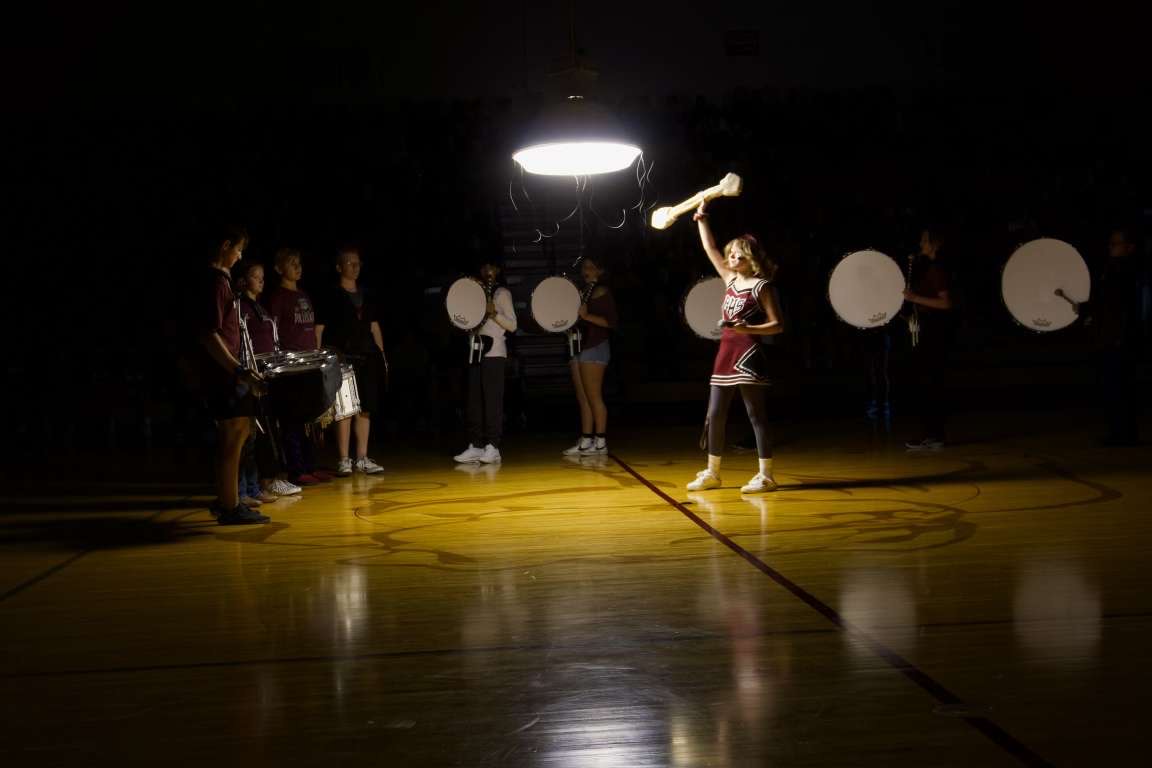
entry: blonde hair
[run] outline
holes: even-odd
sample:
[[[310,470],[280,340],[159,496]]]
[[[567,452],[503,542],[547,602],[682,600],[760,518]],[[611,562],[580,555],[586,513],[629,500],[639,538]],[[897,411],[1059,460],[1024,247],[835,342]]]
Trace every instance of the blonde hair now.
[[[725,246],[724,251],[725,257],[734,252],[744,255],[752,264],[754,275],[772,281],[775,276],[778,266],[775,262],[768,258],[758,239],[754,235],[746,234],[732,239]]]

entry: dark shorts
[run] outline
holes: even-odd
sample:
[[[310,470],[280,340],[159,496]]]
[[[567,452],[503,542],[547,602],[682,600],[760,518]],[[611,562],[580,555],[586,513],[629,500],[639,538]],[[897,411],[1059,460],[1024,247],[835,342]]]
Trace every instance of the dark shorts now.
[[[348,360],[354,367],[358,394],[360,402],[361,414],[370,415],[378,412],[381,404],[380,391],[383,376],[382,374],[383,364],[382,360],[371,358],[357,358],[349,356]]]
[[[235,381],[229,378],[221,377],[212,377],[211,381],[206,382],[203,392],[203,396],[208,410],[212,418],[216,421],[221,421],[239,418],[251,418],[255,413],[255,396],[246,388],[239,392]]]

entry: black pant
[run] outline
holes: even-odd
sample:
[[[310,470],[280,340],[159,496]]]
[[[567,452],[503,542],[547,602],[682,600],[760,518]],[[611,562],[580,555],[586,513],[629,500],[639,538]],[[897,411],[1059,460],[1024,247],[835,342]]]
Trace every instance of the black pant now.
[[[481,448],[488,444],[499,447],[502,435],[503,421],[503,406],[506,358],[500,357],[489,357],[483,359],[480,364],[470,365],[468,371],[467,424],[470,444]]]
[[[1101,388],[1100,393],[1108,430],[1106,439],[1124,442],[1135,442],[1139,438],[1140,405],[1139,394],[1137,356],[1133,351],[1121,346],[1113,346],[1101,350],[1099,360],[1100,382]]]
[[[948,387],[948,368],[954,339],[949,329],[925,329],[922,323],[919,339],[911,354],[911,398],[920,419],[923,439],[932,438],[945,441],[950,402]]]

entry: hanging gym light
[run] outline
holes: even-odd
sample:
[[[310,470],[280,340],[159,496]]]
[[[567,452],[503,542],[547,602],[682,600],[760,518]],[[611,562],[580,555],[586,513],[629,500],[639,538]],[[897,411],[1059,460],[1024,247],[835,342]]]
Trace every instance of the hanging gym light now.
[[[529,173],[542,175],[577,176],[608,173],[625,169],[632,165],[641,154],[641,149],[626,139],[620,125],[606,109],[579,96],[570,96],[565,102],[545,112],[529,132],[529,139],[512,157]]]

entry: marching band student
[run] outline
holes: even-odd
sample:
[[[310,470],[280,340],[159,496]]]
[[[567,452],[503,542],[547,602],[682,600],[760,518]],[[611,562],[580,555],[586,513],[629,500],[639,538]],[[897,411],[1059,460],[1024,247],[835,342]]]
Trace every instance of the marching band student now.
[[[350,476],[354,470],[367,474],[381,473],[383,468],[367,456],[372,413],[378,412],[380,403],[379,392],[381,380],[387,373],[387,363],[375,304],[358,283],[362,264],[359,246],[350,245],[339,249],[336,267],[340,282],[322,303],[315,327],[317,343],[340,351],[354,367],[361,410],[361,414],[335,422],[340,456],[337,475]],[[353,422],[356,434],[356,461],[350,457],[350,441]]]
[[[766,412],[766,388],[769,384],[767,355],[758,336],[779,334],[783,330],[771,285],[777,266],[767,257],[756,238],[746,234],[728,242],[722,251],[718,248],[707,218],[706,203],[701,203],[694,217],[705,253],[727,287],[722,307],[723,334],[714,362],[706,427],[707,435],[708,464],[686,488],[691,492],[721,487],[720,469],[724,447],[726,423],[730,404],[737,391],[741,394],[755,436],[759,460],[759,472],[740,489],[744,493],[761,493],[776,490],[772,469],[773,452]]]
[[[280,277],[280,286],[264,296],[263,304],[276,323],[282,349],[286,351],[309,351],[317,348],[314,305],[309,295],[298,286],[303,274],[301,252],[293,248],[280,248],[275,255],[275,268]],[[313,446],[306,433],[304,424],[288,423],[281,425],[285,458],[290,483],[300,486],[308,486],[331,480],[331,476],[316,467]]]
[[[563,451],[566,456],[607,454],[606,434],[608,410],[603,398],[603,383],[606,370],[611,358],[610,333],[618,321],[615,299],[609,287],[603,284],[606,272],[599,257],[585,256],[582,261],[581,272],[585,287],[577,325],[581,340],[581,351],[569,362],[581,419],[581,437],[576,445]]]
[[[949,276],[942,257],[943,239],[937,230],[925,229],[921,235],[919,256],[913,261],[910,277],[910,287],[904,294],[906,301],[912,304],[918,326],[917,339],[911,352],[912,398],[917,406],[922,425],[920,435],[905,444],[909,451],[936,451],[945,446],[948,409],[946,373],[955,334]]]
[[[194,326],[201,354],[200,384],[209,411],[216,422],[219,448],[216,470],[217,498],[209,508],[221,525],[252,524],[267,523],[269,519],[240,503],[238,492],[240,458],[249,430],[254,408],[254,397],[259,394],[260,376],[241,365],[241,339],[239,314],[231,282],[230,270],[240,259],[248,240],[247,231],[236,227],[226,227],[217,234],[212,258],[196,288]]]
[[[240,492],[242,503],[250,507],[274,501],[280,496],[299,494],[302,489],[278,477],[281,470],[277,456],[276,438],[273,433],[275,426],[269,419],[263,418],[263,431],[254,429],[247,440],[242,458]],[[272,318],[258,301],[263,292],[265,281],[264,267],[258,262],[244,260],[234,269],[240,305],[241,322],[245,325],[254,352],[257,356],[275,351],[275,332]]]
[[[470,443],[467,449],[454,457],[455,462],[493,464],[503,461],[500,451],[504,414],[505,371],[508,352],[505,334],[517,331],[517,321],[511,291],[497,283],[501,270],[496,258],[486,258],[479,267],[479,276],[489,296],[484,324],[476,332],[482,345],[479,359],[474,361],[468,368],[467,423]]]

